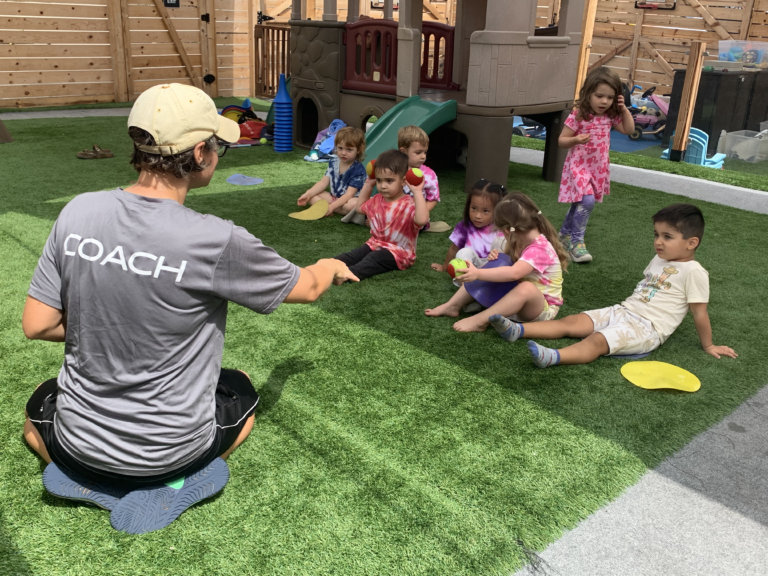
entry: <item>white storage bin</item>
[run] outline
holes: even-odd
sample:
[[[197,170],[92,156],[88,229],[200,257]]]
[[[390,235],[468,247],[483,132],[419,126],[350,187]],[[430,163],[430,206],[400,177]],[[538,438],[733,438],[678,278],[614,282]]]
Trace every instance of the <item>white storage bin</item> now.
[[[726,147],[725,154],[731,158],[736,158],[753,163],[768,160],[768,138],[759,139],[755,138],[758,132],[746,130],[742,130],[728,133],[726,137]]]

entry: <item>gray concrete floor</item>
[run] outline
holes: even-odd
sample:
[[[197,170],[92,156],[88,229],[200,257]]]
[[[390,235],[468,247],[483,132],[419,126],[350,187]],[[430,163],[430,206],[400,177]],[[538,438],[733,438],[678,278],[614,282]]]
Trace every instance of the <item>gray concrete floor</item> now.
[[[41,111],[16,112],[4,113],[0,114],[0,120],[22,120],[48,118],[78,118],[82,117],[129,116],[131,108],[109,108],[107,109],[93,109],[71,110]]]
[[[616,500],[586,519],[539,555],[539,561],[517,572],[516,576],[762,576],[768,575],[768,388],[764,388],[721,422],[698,436],[684,448],[645,476]]]
[[[669,193],[743,209],[768,215],[768,192],[758,191],[699,179],[643,169],[612,164],[610,168],[611,181]],[[509,161],[538,166],[543,166],[544,151],[532,150],[517,148],[511,148]]]

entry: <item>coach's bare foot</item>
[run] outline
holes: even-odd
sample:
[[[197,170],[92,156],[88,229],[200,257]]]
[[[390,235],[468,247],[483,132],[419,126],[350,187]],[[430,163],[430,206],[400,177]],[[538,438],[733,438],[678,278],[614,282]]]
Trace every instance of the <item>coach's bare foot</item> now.
[[[478,318],[477,315],[458,321],[453,325],[453,329],[460,332],[484,332],[488,326],[488,322]]]
[[[444,304],[432,309],[425,309],[425,315],[433,317],[447,316],[448,317],[458,317],[460,312],[459,308],[450,305],[448,302]]]

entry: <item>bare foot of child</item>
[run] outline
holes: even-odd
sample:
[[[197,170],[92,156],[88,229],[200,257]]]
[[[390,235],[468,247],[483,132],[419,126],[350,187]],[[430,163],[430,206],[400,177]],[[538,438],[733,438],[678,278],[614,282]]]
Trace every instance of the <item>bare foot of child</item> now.
[[[458,317],[460,310],[452,306],[447,303],[444,304],[432,309],[425,309],[425,315],[433,317],[447,316],[448,317]]]
[[[333,284],[339,286],[337,285],[341,285],[347,282],[347,279],[345,278],[336,278],[333,280]]]
[[[488,326],[488,322],[480,319],[476,315],[464,319],[457,322],[453,325],[453,329],[460,332],[484,332]]]

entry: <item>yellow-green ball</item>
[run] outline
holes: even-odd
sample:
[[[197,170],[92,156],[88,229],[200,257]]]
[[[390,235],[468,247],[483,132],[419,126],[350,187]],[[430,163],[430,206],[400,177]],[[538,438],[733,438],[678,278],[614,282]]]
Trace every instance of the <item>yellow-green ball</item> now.
[[[447,271],[452,278],[453,278],[464,273],[468,267],[468,265],[466,261],[462,259],[452,259],[449,263]]]
[[[268,141],[266,138],[261,138],[260,140],[260,144],[265,145],[269,142]]]

